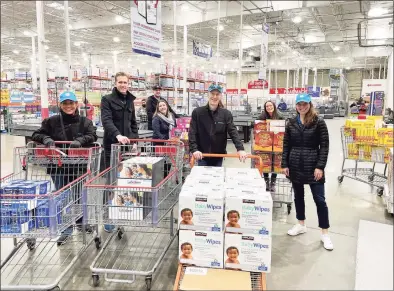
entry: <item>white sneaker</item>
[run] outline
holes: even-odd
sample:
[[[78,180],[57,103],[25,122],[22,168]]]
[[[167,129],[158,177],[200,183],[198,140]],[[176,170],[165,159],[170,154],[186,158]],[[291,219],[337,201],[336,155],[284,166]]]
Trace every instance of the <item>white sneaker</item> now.
[[[327,234],[322,234],[321,239],[321,240],[323,243],[325,249],[331,251],[335,248],[334,247],[329,235]]]
[[[307,229],[305,225],[297,224],[295,225],[286,233],[291,236],[296,236],[300,234],[306,233],[307,231]]]

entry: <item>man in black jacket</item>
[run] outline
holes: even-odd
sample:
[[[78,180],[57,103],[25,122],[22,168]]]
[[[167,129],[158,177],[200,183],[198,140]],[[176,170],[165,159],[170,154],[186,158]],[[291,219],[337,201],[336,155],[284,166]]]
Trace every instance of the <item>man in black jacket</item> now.
[[[129,139],[138,139],[138,128],[135,113],[134,100],[137,98],[128,91],[128,74],[120,72],[115,75],[115,83],[116,87],[113,88],[112,93],[103,97],[101,101],[101,119],[104,129],[104,137],[103,142],[105,157],[105,167],[110,167],[111,145],[116,143],[127,144],[129,143]]]
[[[148,119],[148,130],[152,130],[152,124],[153,116],[156,111],[156,109],[158,102],[162,100],[166,102],[168,107],[169,111],[173,114],[174,118],[178,118],[178,116],[169,105],[167,101],[163,98],[161,98],[161,87],[157,86],[153,86],[154,95],[148,97],[146,104],[146,108]]]
[[[227,138],[227,134],[230,136],[237,150],[241,160],[244,161],[247,155],[244,150],[243,144],[240,139],[236,128],[233,122],[233,118],[231,112],[224,108],[221,102],[222,91],[222,87],[213,83],[208,89],[209,93],[209,100],[207,105],[194,109],[192,113],[192,117],[189,134],[189,143],[190,151],[198,162],[199,166],[213,166],[222,167],[223,158],[203,158],[201,153],[226,154]]]
[[[32,140],[50,147],[55,146],[55,141],[71,141],[69,147],[74,148],[87,147],[97,141],[96,129],[93,125],[92,121],[85,117],[80,116],[78,109],[78,102],[74,93],[70,92],[65,92],[60,95],[60,110],[59,115],[52,116],[43,120],[41,128],[35,131],[32,136]],[[47,166],[47,173],[51,176],[56,190],[59,190],[87,172],[87,168],[82,165],[67,165],[67,167],[59,167],[55,164]],[[81,196],[81,189],[74,189],[75,193],[70,193],[66,200],[72,200],[76,204],[80,204]],[[72,226],[65,230],[57,241],[58,245],[65,243],[72,232],[73,228]],[[82,222],[82,217],[75,222],[79,227]],[[59,144],[60,147],[65,147],[69,145]],[[77,186],[74,188],[81,188]]]

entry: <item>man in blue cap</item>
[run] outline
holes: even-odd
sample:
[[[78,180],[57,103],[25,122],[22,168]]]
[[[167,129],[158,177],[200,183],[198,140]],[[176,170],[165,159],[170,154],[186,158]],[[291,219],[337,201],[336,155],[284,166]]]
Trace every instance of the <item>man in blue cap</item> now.
[[[233,142],[242,161],[244,161],[247,155],[245,151],[237,130],[233,122],[233,118],[231,113],[229,110],[225,109],[221,101],[223,89],[219,84],[213,84],[208,88],[209,94],[208,105],[194,109],[192,113],[192,117],[189,134],[189,143],[190,151],[200,166],[213,166],[222,167],[223,158],[203,158],[202,153],[222,154],[226,154],[227,138],[227,134],[229,135]]]
[[[59,114],[43,120],[41,128],[34,132],[32,136],[32,140],[50,147],[55,146],[55,141],[70,141],[69,147],[73,148],[88,147],[97,141],[96,129],[90,119],[79,115],[77,96],[72,92],[62,92],[60,96]],[[82,175],[87,171],[86,167],[81,167],[81,165],[68,165],[68,167],[59,167],[54,164],[50,164],[47,169],[47,172],[51,177],[57,191]],[[58,245],[65,243],[72,232],[73,226],[64,231],[58,240]],[[80,203],[81,197],[80,188],[77,193],[72,193],[67,199],[76,204]],[[82,222],[82,216],[76,222],[79,227]],[[64,144],[59,146],[65,146]]]

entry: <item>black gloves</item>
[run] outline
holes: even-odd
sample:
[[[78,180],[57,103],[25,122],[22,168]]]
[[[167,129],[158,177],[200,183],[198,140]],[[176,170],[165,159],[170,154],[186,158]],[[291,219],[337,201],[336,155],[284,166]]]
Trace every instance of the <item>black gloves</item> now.
[[[80,144],[82,143],[76,140],[75,140],[71,142],[70,147],[71,148],[79,148],[83,145]]]
[[[44,137],[43,144],[48,147],[55,146],[55,143],[53,139],[49,137],[46,137],[45,139]]]

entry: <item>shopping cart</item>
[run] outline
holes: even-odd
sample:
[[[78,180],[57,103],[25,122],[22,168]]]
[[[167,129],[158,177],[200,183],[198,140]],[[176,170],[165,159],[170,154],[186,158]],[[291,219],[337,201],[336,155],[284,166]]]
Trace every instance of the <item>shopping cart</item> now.
[[[355,144],[354,135],[352,131],[345,128],[346,127],[341,127],[341,136],[343,155],[343,159],[341,171],[341,175],[338,178],[338,182],[342,184],[344,177],[345,177],[368,184],[377,187],[377,195],[382,196],[384,192],[384,186],[387,181],[387,177],[386,173],[387,169],[387,164],[385,161],[385,153],[374,152],[374,156],[367,157],[367,153],[360,151],[358,147],[354,147],[355,153],[351,152],[353,151],[351,145]],[[385,164],[383,173],[376,172],[375,169],[377,163]],[[354,167],[345,168],[346,160],[354,160]],[[360,167],[359,162],[365,163],[370,167]],[[351,158],[355,154],[356,158]]]
[[[60,281],[77,260],[79,255],[88,245],[87,236],[84,231],[71,235],[63,245],[57,245],[57,237],[63,232],[73,226],[76,220],[82,216],[82,187],[99,169],[101,147],[97,144],[90,148],[69,149],[65,148],[47,148],[30,142],[27,146],[14,148],[14,173],[1,179],[1,201],[1,238],[13,238],[14,248],[1,265],[1,290],[56,290]],[[68,142],[56,143],[56,145],[66,146]],[[22,248],[23,244],[27,244],[27,250]],[[19,243],[17,239],[22,239]]]
[[[101,248],[101,237],[96,237],[96,246],[100,251],[93,261],[90,267],[92,272],[93,286],[98,286],[100,282],[99,274],[104,274],[104,279],[109,282],[133,283],[137,276],[144,276],[147,289],[151,289],[152,276],[175,237],[177,227],[173,209],[177,202],[181,186],[183,149],[183,143],[178,141],[148,140],[130,140],[130,143],[138,144],[134,151],[130,145],[112,145],[111,167],[107,169],[91,180],[85,186],[87,191],[83,194],[90,196],[93,202],[86,205],[86,223],[99,225],[104,224],[116,226],[117,230],[110,235]],[[158,168],[161,174],[152,166],[153,175],[149,176],[125,179],[118,178],[118,173],[123,170],[128,159],[136,156],[141,157],[161,157]],[[162,162],[167,164],[168,175],[156,184],[154,175],[162,175],[163,168]],[[143,183],[154,183],[149,186]],[[127,234],[127,238],[121,238]]]
[[[266,285],[266,277],[265,273],[259,273],[253,272],[251,273],[250,274],[252,291],[263,291],[267,290]],[[187,266],[182,264],[179,264],[177,273],[174,285],[173,291],[179,291],[180,289],[181,284],[184,277]]]

